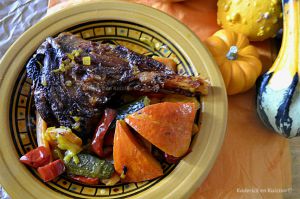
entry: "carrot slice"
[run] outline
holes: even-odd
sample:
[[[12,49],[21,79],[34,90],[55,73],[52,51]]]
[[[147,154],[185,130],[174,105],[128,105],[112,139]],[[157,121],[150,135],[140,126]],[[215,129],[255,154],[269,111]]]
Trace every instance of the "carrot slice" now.
[[[154,104],[146,107],[137,112],[127,116],[125,119],[126,122],[141,135],[151,143],[166,153],[175,157],[181,157],[188,151],[191,140],[193,124],[195,118],[196,112],[196,108],[194,103],[174,102],[166,102],[162,103]]]
[[[115,171],[120,175],[125,173],[125,178],[121,181],[128,182],[138,182],[153,179],[162,175],[163,175],[163,171],[160,164],[148,151],[134,136],[130,131],[125,122],[121,120],[122,121],[117,121],[114,140],[113,154]],[[127,171],[124,173],[122,168],[126,168]]]

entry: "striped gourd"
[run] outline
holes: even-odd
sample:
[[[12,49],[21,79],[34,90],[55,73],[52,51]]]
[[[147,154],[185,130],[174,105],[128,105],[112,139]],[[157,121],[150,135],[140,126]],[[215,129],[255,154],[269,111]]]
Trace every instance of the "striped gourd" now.
[[[269,71],[262,75],[257,82],[257,111],[259,116],[265,124],[280,134],[289,138],[297,136],[300,136],[300,93],[299,80],[300,56],[300,0],[283,0],[283,20],[284,20],[282,45],[278,56],[273,65],[269,70]]]

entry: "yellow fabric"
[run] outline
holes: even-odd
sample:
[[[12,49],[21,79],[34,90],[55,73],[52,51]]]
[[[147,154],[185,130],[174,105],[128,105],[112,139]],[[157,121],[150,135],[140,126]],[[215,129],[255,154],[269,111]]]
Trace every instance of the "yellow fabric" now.
[[[255,105],[255,89],[248,91],[250,92],[229,97],[229,107],[227,132],[223,146],[216,162],[213,168],[205,181],[190,198],[193,199],[278,199],[282,198],[282,192],[290,191],[291,185],[291,161],[288,140],[272,132],[263,126],[256,114]],[[130,0],[136,2],[145,4],[161,10],[180,20],[196,33],[202,41],[219,29],[216,20],[217,0],[187,0],[180,2],[174,2],[166,0],[162,1],[156,0]],[[270,67],[275,57],[272,43],[272,39],[267,41],[255,43],[259,50],[264,67],[264,71]],[[49,0],[49,6],[52,6],[66,0]],[[55,9],[59,9],[69,4],[64,2],[63,5]]]

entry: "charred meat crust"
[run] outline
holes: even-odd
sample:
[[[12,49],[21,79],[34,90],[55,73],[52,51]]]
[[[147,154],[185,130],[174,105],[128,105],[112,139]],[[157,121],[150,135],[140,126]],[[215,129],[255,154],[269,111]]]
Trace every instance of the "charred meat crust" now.
[[[163,88],[165,81],[175,75],[175,73],[159,62],[152,59],[129,50],[122,46],[113,46],[84,40],[76,36],[69,33],[61,33],[58,37],[54,38],[49,37],[39,48],[36,53],[29,61],[26,67],[28,77],[33,80],[34,99],[37,110],[45,121],[51,125],[60,125],[70,127],[74,129],[80,137],[84,138],[84,132],[89,132],[91,122],[100,117],[103,107],[117,92],[130,91],[135,90],[145,92],[157,92]],[[83,57],[90,57],[90,65],[83,65]]]

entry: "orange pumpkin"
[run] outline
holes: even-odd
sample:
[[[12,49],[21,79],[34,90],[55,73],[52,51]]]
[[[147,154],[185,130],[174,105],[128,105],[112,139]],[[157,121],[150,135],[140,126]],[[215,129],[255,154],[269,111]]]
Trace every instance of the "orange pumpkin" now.
[[[130,115],[125,118],[125,121],[134,129],[147,140],[154,145],[160,149],[164,152],[175,157],[181,157],[188,151],[191,140],[192,132],[196,111],[196,107],[194,103],[175,102],[164,102],[147,106],[139,111]]]
[[[138,182],[153,179],[162,175],[163,175],[163,171],[160,164],[151,154],[132,134],[124,121],[117,121],[114,139],[113,155],[115,171],[120,175],[123,171],[123,167],[126,166],[127,169],[126,176],[122,181],[125,182]]]
[[[257,50],[253,45],[249,45],[249,41],[245,35],[222,29],[218,31],[206,40],[205,43],[208,48],[212,54],[216,61],[222,74],[226,87],[228,95],[231,95],[247,91],[249,89],[254,85],[257,78],[260,74],[262,69],[262,65]]]

